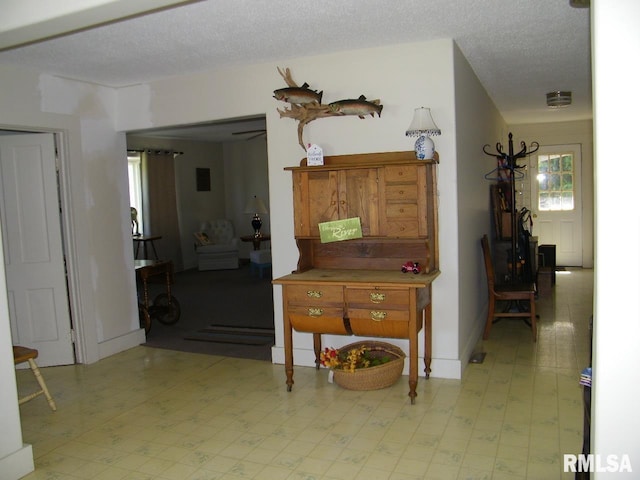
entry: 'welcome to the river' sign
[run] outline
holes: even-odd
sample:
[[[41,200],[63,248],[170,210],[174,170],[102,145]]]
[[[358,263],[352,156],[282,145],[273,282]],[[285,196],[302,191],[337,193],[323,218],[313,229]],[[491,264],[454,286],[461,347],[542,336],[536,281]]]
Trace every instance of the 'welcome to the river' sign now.
[[[346,219],[320,223],[318,224],[320,235],[321,243],[326,243],[342,241],[351,239],[362,238],[362,231],[360,219],[359,217],[355,217]]]

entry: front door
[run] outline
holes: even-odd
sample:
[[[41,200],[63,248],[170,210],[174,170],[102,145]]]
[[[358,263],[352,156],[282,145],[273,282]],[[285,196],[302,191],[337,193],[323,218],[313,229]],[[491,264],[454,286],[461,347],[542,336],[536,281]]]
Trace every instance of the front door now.
[[[556,264],[564,266],[582,266],[582,223],[581,180],[581,146],[577,144],[573,145],[543,146],[531,158],[531,172],[532,212],[534,216],[534,233],[538,238],[538,245],[550,244],[556,246]]]
[[[75,359],[71,335],[71,326],[62,239],[54,138],[53,134],[20,134],[0,136],[0,175],[2,183],[2,193],[0,197],[0,211],[12,339],[13,343],[39,349],[38,363],[42,366],[73,364]]]

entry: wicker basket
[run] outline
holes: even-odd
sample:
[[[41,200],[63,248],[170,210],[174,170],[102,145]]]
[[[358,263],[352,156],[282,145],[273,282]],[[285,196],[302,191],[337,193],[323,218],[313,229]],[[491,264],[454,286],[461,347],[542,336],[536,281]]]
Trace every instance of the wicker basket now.
[[[363,341],[344,346],[338,350],[341,353],[345,353],[349,350],[365,346],[371,356],[387,356],[392,357],[390,361],[383,364],[367,368],[356,369],[354,372],[345,371],[337,369],[333,371],[333,382],[346,389],[360,391],[381,389],[393,385],[400,377],[402,373],[404,365],[405,353],[398,347],[389,343],[373,341]]]

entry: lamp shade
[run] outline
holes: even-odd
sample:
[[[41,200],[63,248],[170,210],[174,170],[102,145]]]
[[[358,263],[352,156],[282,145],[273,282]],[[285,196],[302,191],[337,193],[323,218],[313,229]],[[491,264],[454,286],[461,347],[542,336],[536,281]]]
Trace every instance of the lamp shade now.
[[[436,136],[441,134],[441,130],[436,125],[431,115],[430,108],[420,107],[415,109],[413,119],[406,132],[406,136],[419,136],[423,135],[430,136]]]
[[[261,199],[254,195],[247,203],[244,212],[246,214],[267,214],[268,211],[264,203]]]

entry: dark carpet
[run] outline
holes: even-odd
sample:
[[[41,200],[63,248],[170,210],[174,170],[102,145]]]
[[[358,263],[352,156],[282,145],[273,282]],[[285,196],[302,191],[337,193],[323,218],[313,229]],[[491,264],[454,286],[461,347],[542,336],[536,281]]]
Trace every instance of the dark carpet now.
[[[271,278],[261,278],[251,274],[249,266],[245,265],[236,270],[204,271],[191,270],[175,273],[171,293],[179,301],[181,312],[179,321],[172,325],[164,325],[157,321],[152,321],[151,329],[147,334],[146,346],[198,353],[271,361],[271,348],[275,342],[274,337],[273,298]],[[149,287],[151,298],[166,291],[166,286],[152,283]]]

